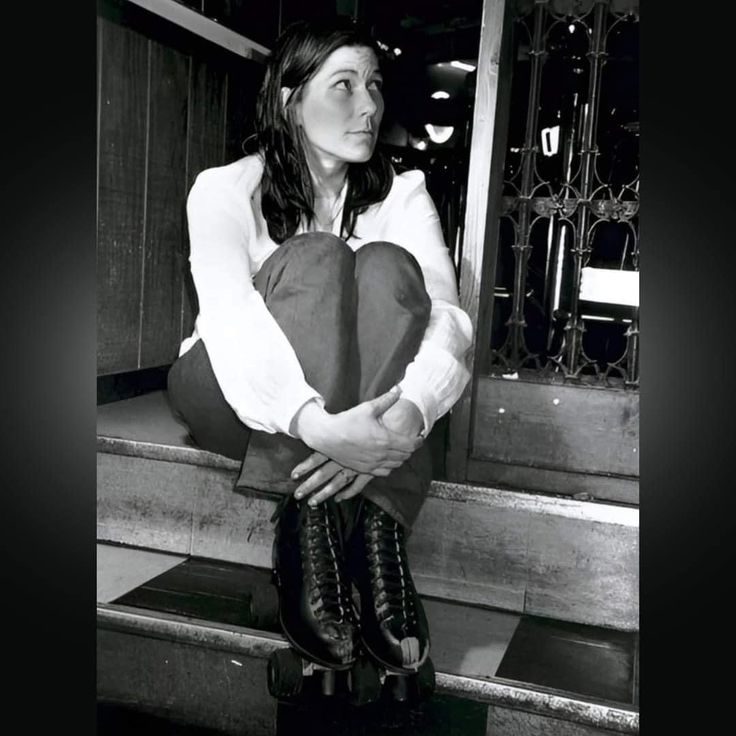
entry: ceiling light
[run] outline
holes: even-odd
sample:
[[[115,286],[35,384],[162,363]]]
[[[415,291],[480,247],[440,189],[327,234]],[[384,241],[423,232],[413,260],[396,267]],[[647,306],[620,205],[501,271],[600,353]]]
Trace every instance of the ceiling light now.
[[[448,92],[440,90],[433,92],[431,96],[432,99],[449,99],[450,96]]]
[[[454,132],[454,126],[438,126],[431,124],[426,124],[424,127],[433,143],[441,144],[446,142],[450,139]]]
[[[393,51],[394,55],[398,56],[401,55],[402,51],[399,47],[393,49]]]
[[[476,67],[477,66],[469,64],[456,60],[454,60],[449,63],[453,67],[469,72],[475,71]]]

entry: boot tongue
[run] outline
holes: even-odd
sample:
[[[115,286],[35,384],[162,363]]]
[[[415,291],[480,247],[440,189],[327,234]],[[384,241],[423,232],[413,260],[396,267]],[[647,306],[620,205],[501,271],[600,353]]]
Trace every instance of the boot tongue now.
[[[381,625],[400,637],[406,632],[409,602],[406,586],[402,561],[403,547],[402,530],[396,521],[377,508],[368,518],[365,531],[370,552],[369,560],[377,618],[381,621]]]
[[[304,531],[304,543],[312,570],[312,593],[310,597],[312,604],[316,604],[315,615],[323,621],[342,625],[348,616],[346,601],[345,582],[339,574],[340,566],[337,560],[337,552],[333,545],[336,529],[330,523],[329,509],[325,508],[309,508]]]

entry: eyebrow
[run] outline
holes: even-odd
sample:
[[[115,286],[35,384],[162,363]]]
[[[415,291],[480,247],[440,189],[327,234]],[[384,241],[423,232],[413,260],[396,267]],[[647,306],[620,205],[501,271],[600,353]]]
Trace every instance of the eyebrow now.
[[[330,77],[334,76],[338,74],[351,73],[357,75],[358,73],[356,69],[352,68],[346,68],[344,69],[336,70],[330,74]],[[379,68],[375,68],[377,69],[372,70],[370,76],[378,75],[382,77],[383,75]]]

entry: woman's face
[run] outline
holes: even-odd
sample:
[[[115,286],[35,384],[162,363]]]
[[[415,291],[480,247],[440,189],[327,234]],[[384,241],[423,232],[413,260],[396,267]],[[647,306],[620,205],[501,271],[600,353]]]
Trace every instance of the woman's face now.
[[[296,103],[296,123],[302,127],[308,148],[308,153],[326,163],[350,163],[367,161],[373,153],[384,108],[381,90],[382,78],[375,53],[371,48],[358,46],[343,46],[330,54],[317,72],[306,84],[302,90],[301,100]]]

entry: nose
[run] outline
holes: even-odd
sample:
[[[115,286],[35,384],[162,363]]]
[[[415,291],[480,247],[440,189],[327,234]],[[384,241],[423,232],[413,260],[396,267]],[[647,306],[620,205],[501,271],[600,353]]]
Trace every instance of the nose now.
[[[358,114],[363,117],[373,118],[376,114],[378,112],[379,104],[372,94],[366,87],[362,87],[359,92],[359,97],[356,106]]]

